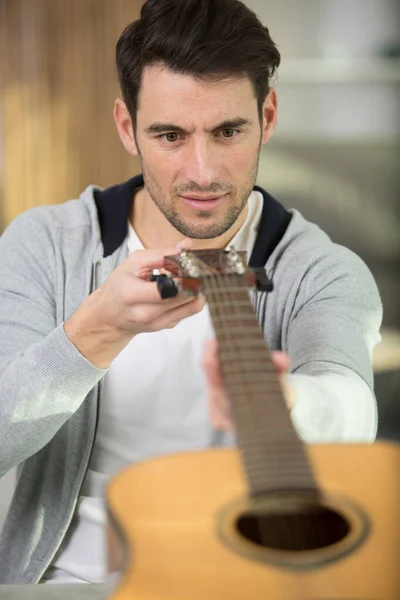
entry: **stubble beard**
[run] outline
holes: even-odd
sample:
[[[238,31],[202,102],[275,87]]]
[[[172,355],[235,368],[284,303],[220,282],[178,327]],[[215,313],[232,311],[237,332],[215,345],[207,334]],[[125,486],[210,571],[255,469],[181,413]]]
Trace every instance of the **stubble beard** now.
[[[229,192],[232,197],[240,197],[239,203],[228,207],[219,221],[213,221],[213,215],[208,211],[198,211],[196,220],[201,220],[205,223],[201,226],[197,223],[191,223],[186,219],[182,218],[175,203],[169,203],[156,179],[147,168],[141,154],[139,154],[146,191],[160,211],[174,228],[184,236],[193,239],[212,239],[223,235],[232,227],[242,212],[254,187],[257,177],[259,164],[260,150],[259,150],[246,180],[243,184],[242,189],[238,191],[231,186],[215,183],[203,189],[194,184],[179,187],[179,189],[173,188],[171,195],[175,197],[191,192],[201,194],[219,193],[223,195]]]

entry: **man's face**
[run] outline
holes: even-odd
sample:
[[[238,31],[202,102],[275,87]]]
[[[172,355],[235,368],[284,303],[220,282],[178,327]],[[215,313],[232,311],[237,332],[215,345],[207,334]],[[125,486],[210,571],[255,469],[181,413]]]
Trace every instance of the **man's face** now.
[[[195,239],[208,239],[220,236],[230,229],[242,212],[256,180],[262,132],[255,95],[250,80],[246,78],[229,78],[218,82],[199,80],[191,76],[174,73],[162,65],[155,65],[146,68],[143,75],[139,99],[136,126],[136,143],[141,162],[146,191],[166,218],[182,235]]]

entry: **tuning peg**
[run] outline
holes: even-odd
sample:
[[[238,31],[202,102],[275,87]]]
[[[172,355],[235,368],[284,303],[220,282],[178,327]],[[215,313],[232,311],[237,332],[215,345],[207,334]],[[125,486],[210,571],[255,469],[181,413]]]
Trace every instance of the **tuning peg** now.
[[[154,273],[150,276],[149,280],[157,283],[157,287],[159,292],[162,299],[166,299],[175,297],[179,294],[179,290],[176,284],[172,278],[164,274],[156,274]]]
[[[274,288],[272,280],[267,277],[266,271],[264,267],[257,267],[252,269],[256,277],[256,286],[258,291],[263,292],[271,292]]]

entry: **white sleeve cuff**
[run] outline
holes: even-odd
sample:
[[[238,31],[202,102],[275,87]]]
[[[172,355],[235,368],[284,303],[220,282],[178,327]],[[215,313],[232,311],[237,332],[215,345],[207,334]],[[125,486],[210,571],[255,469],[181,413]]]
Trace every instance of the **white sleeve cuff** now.
[[[335,443],[339,442],[356,443],[370,443],[375,440],[377,429],[377,407],[374,395],[366,382],[350,369],[346,369],[346,374],[328,373],[316,375],[291,374],[287,376],[288,382],[293,386],[295,393],[295,403],[291,413],[292,421],[301,439],[307,443]]]

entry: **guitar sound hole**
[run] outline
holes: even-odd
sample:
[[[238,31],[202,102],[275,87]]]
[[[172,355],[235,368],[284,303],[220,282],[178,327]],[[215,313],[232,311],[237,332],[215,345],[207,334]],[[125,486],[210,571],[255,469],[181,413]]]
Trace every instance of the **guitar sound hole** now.
[[[275,510],[271,513],[259,514],[245,513],[238,518],[237,527],[241,535],[259,546],[272,549],[299,552],[320,549],[334,544],[345,538],[350,531],[350,527],[346,519],[337,512],[329,508],[317,505],[309,506],[288,512]]]

